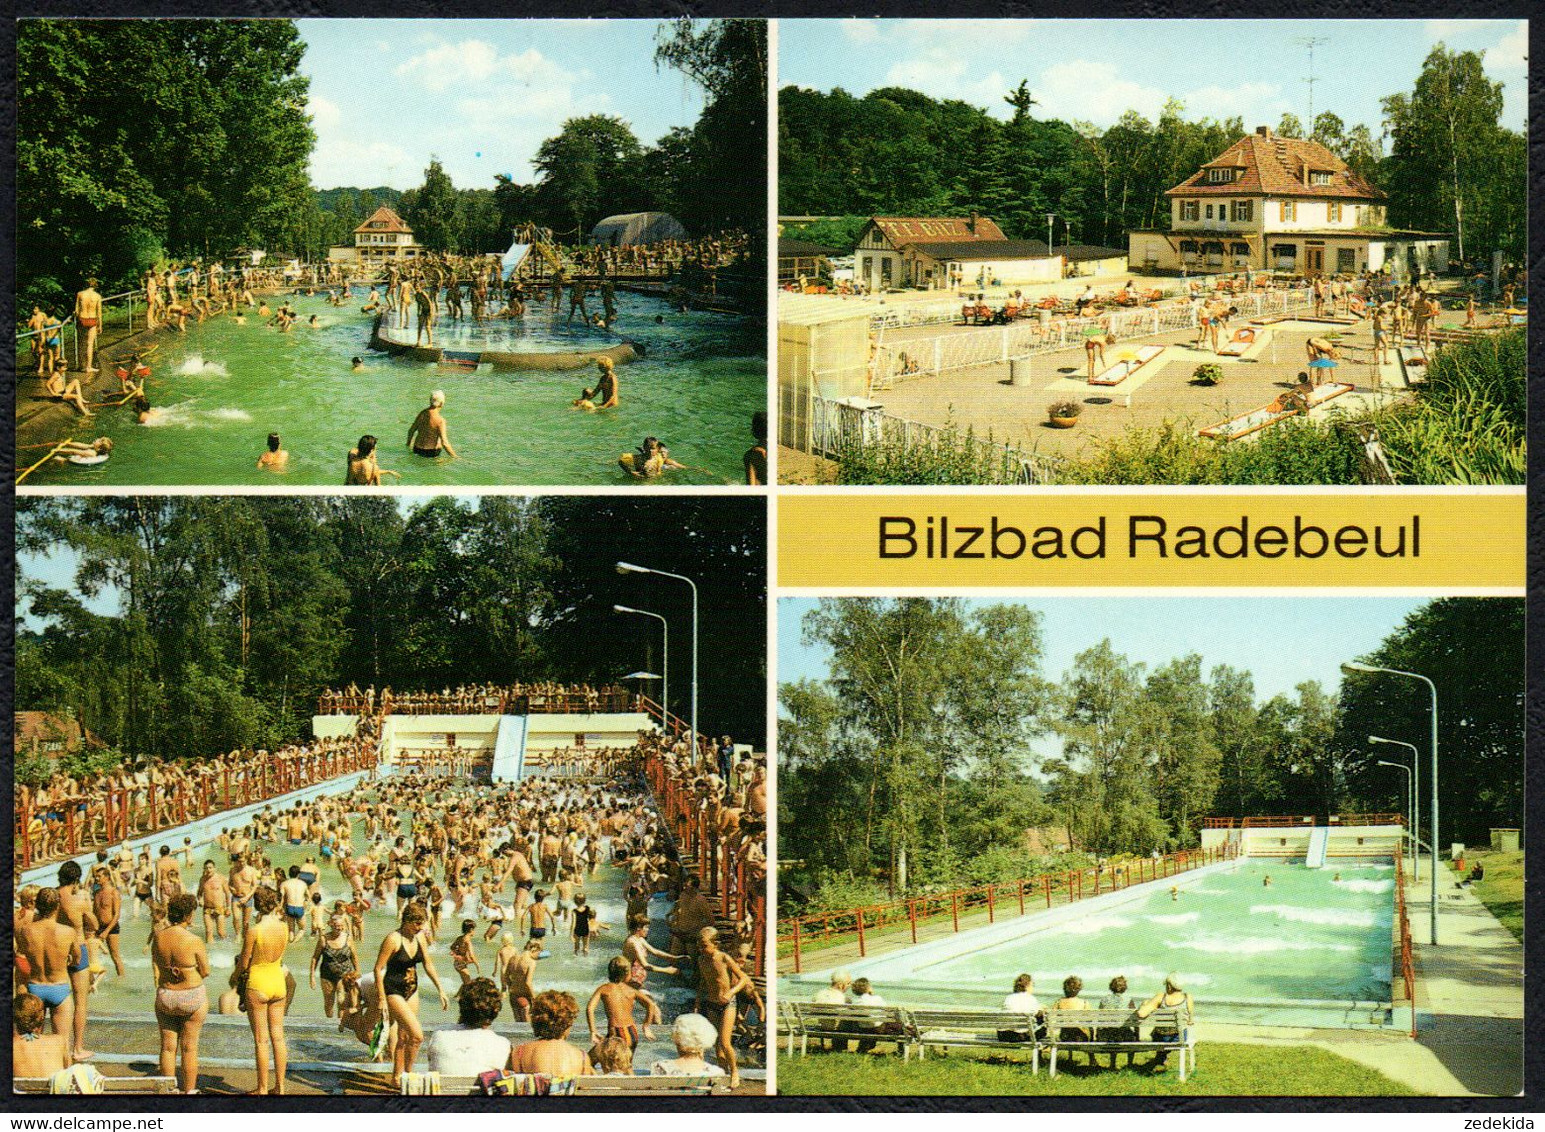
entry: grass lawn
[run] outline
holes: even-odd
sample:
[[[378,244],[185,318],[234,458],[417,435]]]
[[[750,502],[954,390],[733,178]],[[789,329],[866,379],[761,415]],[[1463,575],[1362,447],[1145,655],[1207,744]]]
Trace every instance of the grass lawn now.
[[[780,1094],[807,1095],[1130,1096],[1421,1096],[1382,1074],[1317,1047],[1213,1043],[1200,1046],[1197,1068],[1182,1086],[1173,1063],[1167,1073],[1154,1075],[1145,1068],[1089,1071],[1081,1055],[1070,1072],[1060,1058],[1058,1077],[1052,1081],[1044,1065],[1039,1075],[1032,1075],[1028,1062],[999,1056],[978,1058],[955,1054],[906,1063],[894,1056],[825,1053],[791,1058],[780,1055],[777,1065],[777,1089]]]
[[[1478,897],[1517,940],[1523,942],[1524,892],[1524,861],[1522,852],[1501,853],[1482,850],[1466,850],[1466,865],[1479,861],[1485,868],[1485,879],[1471,888]]]

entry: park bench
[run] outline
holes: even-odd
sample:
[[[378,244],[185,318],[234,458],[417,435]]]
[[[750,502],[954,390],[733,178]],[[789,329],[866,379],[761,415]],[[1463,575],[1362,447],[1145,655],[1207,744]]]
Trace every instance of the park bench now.
[[[176,1094],[180,1091],[176,1078],[163,1076],[102,1076],[103,1092],[112,1095]],[[13,1078],[13,1092],[31,1094],[49,1094],[50,1078],[46,1077]]]
[[[791,1003],[797,1020],[800,1054],[806,1054],[810,1037],[844,1042],[872,1040],[895,1041],[905,1060],[909,1060],[913,1035],[905,1012],[900,1007],[833,1004]]]
[[[727,1077],[697,1076],[656,1076],[637,1074],[585,1075],[574,1080],[573,1095],[606,1096],[641,1095],[657,1097],[664,1096],[706,1095],[718,1090],[727,1091]],[[474,1075],[457,1075],[441,1074],[438,1095],[449,1096],[482,1095],[478,1077]],[[417,1095],[413,1085],[426,1074],[404,1075],[400,1088],[401,1095]],[[512,1075],[529,1078],[534,1075]]]
[[[1132,1009],[1118,1009],[1046,1010],[1046,1036],[1043,1043],[1049,1051],[1050,1076],[1055,1077],[1059,1052],[1081,1051],[1092,1056],[1097,1053],[1131,1053],[1143,1051],[1170,1051],[1179,1053],[1179,1076],[1182,1083],[1186,1080],[1188,1054],[1192,1072],[1195,1067],[1195,1040],[1193,1024],[1183,1018],[1184,1009],[1178,1008],[1156,1010],[1141,1020]],[[1178,1033],[1175,1037],[1153,1038],[1153,1029],[1169,1030]],[[1112,1031],[1126,1030],[1128,1037],[1114,1038]],[[1075,1036],[1080,1029],[1091,1035],[1086,1039]],[[1068,1039],[1061,1036],[1065,1029],[1069,1031]],[[1149,1034],[1146,1039],[1139,1036],[1145,1031]]]
[[[927,1049],[965,1048],[1011,1050],[1028,1050],[1031,1054],[1033,1073],[1039,1070],[1039,1045],[1033,1040],[1006,1040],[999,1035],[1008,1032],[1025,1032],[1034,1025],[1023,1013],[934,1009],[911,1009],[908,1014],[914,1036],[913,1044],[918,1048],[920,1059],[925,1057]]]
[[[775,1035],[775,1041],[786,1039],[787,1056],[793,1056],[796,1039],[802,1035],[803,1031],[798,1015],[793,1004],[780,997],[777,1003],[777,1015]]]

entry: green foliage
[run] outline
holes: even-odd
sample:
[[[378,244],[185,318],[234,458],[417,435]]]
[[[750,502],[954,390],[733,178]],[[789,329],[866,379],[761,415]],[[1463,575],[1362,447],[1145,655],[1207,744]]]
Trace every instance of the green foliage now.
[[[1526,471],[1527,347],[1524,331],[1514,330],[1440,348],[1430,360],[1426,383],[1418,387],[1413,401],[1373,414],[1387,458],[1399,482],[1415,484],[1523,484]]]
[[[808,901],[800,913],[816,913],[824,911],[842,911],[885,903],[891,899],[884,887],[871,879],[854,877],[849,874],[826,871],[817,875]]]
[[[55,772],[54,763],[45,754],[27,752],[16,757],[13,766],[13,779],[18,784],[36,788],[44,784]]]
[[[1348,484],[1360,483],[1361,443],[1352,427],[1335,417],[1324,423],[1297,417],[1274,425],[1250,439],[1225,444],[1197,436],[1191,425],[1169,423],[1153,428],[1131,428],[1113,438],[1096,441],[1093,454],[1068,458],[1059,468],[1060,482],[1092,484]]]
[[[1390,195],[1387,217],[1392,226],[1455,234],[1454,256],[1461,259],[1500,248],[1520,258],[1526,250],[1527,160],[1523,136],[1499,126],[1503,103],[1503,85],[1487,78],[1481,52],[1448,50],[1442,42],[1433,47],[1411,92],[1391,95],[1382,100],[1386,132],[1393,142],[1383,181]]]
[[[1444,826],[1436,842],[1488,843],[1490,827],[1520,828],[1524,823],[1522,776],[1524,753],[1524,602],[1517,598],[1451,598],[1432,601],[1411,614],[1399,629],[1361,660],[1377,666],[1418,673],[1435,681],[1439,698],[1440,818]],[[1417,744],[1427,774],[1430,694],[1420,681],[1377,674],[1350,674],[1343,681],[1336,742],[1346,753],[1348,789],[1367,807],[1379,810],[1403,810],[1404,777],[1376,764],[1377,759],[1404,760],[1409,756],[1401,747],[1367,746],[1366,737],[1372,733]]]
[[[1080,401],[1072,400],[1061,400],[1050,403],[1047,410],[1049,418],[1075,418],[1081,415],[1084,406]]]
[[[303,45],[291,20],[162,20],[150,21],[30,19],[18,23],[17,124],[17,279],[23,288],[47,275],[73,290],[87,273],[99,274],[107,291],[130,287],[158,246],[174,256],[227,256],[244,246],[269,246],[276,251],[302,249],[291,241],[296,217],[311,207],[305,170],[314,136],[305,113],[307,80],[299,71]],[[134,81],[122,80],[127,61],[132,61]]]
[[[837,249],[840,256],[850,253],[855,248],[860,232],[869,219],[865,216],[849,215],[831,220],[819,220],[804,224],[790,224],[783,227],[781,234],[785,238],[812,242]]]
[[[61,771],[72,777],[83,778],[104,774],[119,768],[129,759],[123,751],[113,747],[94,749],[84,748],[59,760],[58,766]]]
[[[1203,363],[1194,369],[1192,379],[1195,384],[1206,386],[1213,386],[1219,383],[1223,377],[1223,370],[1220,364],[1214,363]]]
[[[985,440],[977,439],[971,427],[963,433],[946,423],[945,428],[909,430],[867,442],[856,435],[843,435],[837,456],[839,484],[940,485],[980,485],[1016,483],[1020,465],[1015,454],[993,440],[991,432]]]

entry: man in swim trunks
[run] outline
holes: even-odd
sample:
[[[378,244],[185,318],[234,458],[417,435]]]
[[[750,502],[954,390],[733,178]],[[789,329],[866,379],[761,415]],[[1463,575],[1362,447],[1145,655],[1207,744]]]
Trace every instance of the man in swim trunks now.
[[[97,282],[96,278],[88,278],[86,287],[76,295],[74,312],[78,327],[82,333],[85,351],[85,365],[84,372],[91,373],[97,372],[94,353],[102,316],[102,297],[96,290]]]
[[[159,851],[160,856],[156,864],[156,890],[158,899],[164,902],[183,891],[180,873],[180,868],[176,859],[171,853],[170,847],[163,845]]]
[[[630,1049],[637,1048],[641,1033],[634,1020],[634,1006],[641,1001],[647,1010],[641,1034],[644,1040],[654,1040],[650,1025],[662,1021],[658,1005],[647,991],[633,986],[628,982],[629,962],[618,955],[609,961],[607,972],[608,980],[594,991],[587,1004],[586,1015],[593,1046],[599,1044],[596,1009],[598,1003],[604,1006],[608,1024],[605,1038],[620,1037],[628,1042]]]
[[[257,886],[258,877],[255,869],[248,863],[242,853],[233,852],[231,866],[228,875],[228,886],[233,910],[232,927],[234,935],[239,938],[244,935],[249,924],[253,894]]]
[[[732,1041],[738,1013],[736,1002],[737,995],[752,988],[751,980],[729,955],[717,946],[718,931],[712,927],[705,927],[698,934],[699,949],[698,968],[699,991],[698,1000],[699,1011],[718,1029],[719,1039],[716,1049],[721,1064],[729,1070],[731,1089],[739,1087],[739,1072]]]
[[[417,333],[415,346],[424,345],[424,338],[427,332],[428,340],[427,345],[433,347],[433,329],[436,313],[433,287],[425,285],[415,289],[415,297],[417,312]]]
[[[687,956],[661,951],[646,942],[651,920],[645,912],[630,913],[628,920],[629,935],[622,945],[623,958],[629,961],[628,983],[642,989],[650,972],[674,975],[679,973],[679,968],[672,966],[655,966],[649,962],[649,956],[678,961],[685,960]]]
[[[98,865],[94,872],[96,879],[92,899],[92,910],[98,924],[96,934],[105,944],[113,961],[117,977],[124,978],[124,967],[120,947],[120,936],[122,905],[121,897],[108,864]]]
[[[285,919],[290,931],[290,941],[293,942],[303,934],[309,886],[300,877],[300,869],[298,865],[290,865],[288,872],[288,878],[283,884],[280,891]]]
[[[205,860],[203,867],[203,872],[199,882],[197,894],[203,909],[204,939],[207,945],[216,934],[221,941],[226,939],[225,920],[231,916],[231,890],[226,878],[218,873],[213,860]]]
[[[529,923],[529,938],[533,941],[539,941],[545,938],[553,923],[552,911],[545,904],[546,891],[536,889],[531,903],[521,912],[521,921]]]
[[[442,453],[455,459],[457,454],[448,439],[448,427],[441,410],[445,402],[445,394],[440,390],[434,390],[431,395],[428,407],[420,411],[408,432],[407,444],[414,454],[426,458],[438,458]]]
[[[58,889],[59,905],[55,919],[73,929],[76,945],[74,958],[69,970],[69,980],[72,988],[74,1012],[73,1019],[73,1047],[77,1061],[92,1056],[84,1045],[87,1016],[87,1000],[90,993],[91,976],[88,970],[90,959],[86,941],[88,935],[94,935],[98,926],[89,898],[80,891],[81,868],[74,860],[64,861],[58,871]]]
[[[14,941],[17,956],[26,960],[29,972],[26,990],[42,1000],[49,1013],[55,1033],[63,1036],[74,1060],[90,1056],[89,1051],[79,1050],[75,1045],[73,1020],[75,1007],[72,991],[72,972],[84,948],[76,941],[75,931],[57,918],[60,907],[60,894],[56,888],[43,888],[37,893],[34,919],[16,928]]]

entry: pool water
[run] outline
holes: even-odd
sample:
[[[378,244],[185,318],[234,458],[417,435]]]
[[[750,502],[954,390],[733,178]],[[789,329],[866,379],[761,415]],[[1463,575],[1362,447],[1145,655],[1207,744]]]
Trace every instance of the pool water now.
[[[1388,1004],[1391,991],[1391,933],[1394,875],[1392,864],[1330,864],[1318,871],[1278,861],[1242,861],[1145,886],[1149,891],[1074,905],[1063,914],[1035,914],[853,965],[852,974],[870,976],[878,993],[892,1004],[997,1008],[1020,972],[1031,973],[1043,1004],[1058,999],[1065,976],[1081,976],[1086,1000],[1097,1003],[1116,974],[1127,977],[1130,995],[1141,1000],[1161,990],[1164,977],[1174,971],[1210,1018],[1228,1014],[1216,1008],[1229,1002],[1251,1016],[1270,1004],[1339,1004],[1350,1017],[1353,1005]],[[814,972],[798,978],[799,994],[828,982],[828,975]],[[1169,883],[1179,886],[1179,899],[1171,899]],[[1347,1024],[1321,1018],[1314,1025]]]
[[[156,413],[148,426],[138,426],[129,407],[100,407],[94,420],[77,421],[75,438],[111,437],[115,446],[111,460],[93,468],[51,462],[29,476],[27,483],[80,486],[262,485],[284,490],[297,485],[343,485],[347,454],[363,433],[378,436],[381,467],[403,473],[386,486],[618,485],[642,483],[618,467],[617,457],[656,435],[687,468],[650,482],[685,485],[741,484],[743,453],[751,446],[750,415],[766,406],[765,331],[757,321],[709,312],[678,313],[660,299],[619,292],[617,332],[644,345],[646,357],[618,367],[620,405],[592,414],[570,404],[595,378],[595,370],[498,372],[414,361],[368,350],[372,316],[361,314],[358,294],[345,308],[332,308],[320,297],[290,299],[301,317],[288,334],[250,313],[244,326],[225,316],[158,335],[146,393]],[[406,432],[434,389],[444,390],[450,440],[460,458],[424,459],[407,451]],[[615,338],[575,323],[573,334],[543,308],[518,329],[498,324],[490,332],[501,342],[513,332],[556,345],[603,348]],[[269,433],[276,430],[290,455],[288,471],[278,475],[255,468]],[[364,372],[352,372],[352,356],[365,358]]]
[[[550,352],[597,350],[620,344],[624,339],[621,335],[588,324],[578,317],[571,323],[566,320],[566,303],[562,311],[554,312],[544,304],[531,304],[521,319],[486,320],[482,323],[446,321],[443,311],[434,329],[434,346],[457,351]],[[382,321],[381,334],[393,341],[413,345],[418,344],[416,318],[411,317],[408,328],[402,328],[393,316]]]
[[[583,1033],[583,1008],[593,990],[606,980],[606,967],[626,936],[625,871],[604,861],[598,874],[585,880],[586,897],[608,929],[592,940],[589,956],[576,956],[565,924],[549,935],[551,956],[539,961],[534,979],[536,990],[560,989],[574,994],[581,1007],[579,1031]],[[126,971],[123,980],[115,977],[110,959],[103,958],[108,970],[89,1002],[92,1014],[143,1015],[151,1026],[152,966],[148,949],[149,912],[136,921],[126,901],[121,944]],[[443,910],[439,937],[429,952],[451,1001],[450,1010],[442,1015],[431,982],[421,973],[420,1012],[427,1028],[456,1021],[455,993],[461,982],[447,953],[464,917],[451,913],[449,900]],[[307,933],[288,947],[284,964],[297,980],[297,993],[289,1016],[298,1019],[323,1019],[322,991],[308,987],[308,973],[316,939]],[[387,898],[364,916],[364,939],[355,943],[363,971],[372,969],[380,943],[398,923],[396,902],[389,884]],[[240,949],[240,938],[227,923],[228,940],[208,944],[212,971],[208,981],[211,1003],[225,990]],[[657,998],[668,1021],[691,1007],[695,991],[677,978],[652,974],[646,988]],[[473,950],[481,968],[470,973],[493,977],[493,962],[501,940],[484,941],[487,922],[480,919]],[[316,854],[316,846],[265,845],[264,850],[274,864],[286,868]],[[325,905],[349,897],[349,889],[334,867],[324,867],[319,882]],[[669,933],[663,922],[670,903],[658,896],[649,913],[653,922],[649,942],[668,951]],[[192,890],[206,857],[221,865],[228,861],[213,844],[194,854],[195,867],[182,868],[184,886]],[[362,820],[354,823],[356,851],[367,847]],[[474,919],[475,896],[468,896],[465,918]],[[511,903],[513,888],[506,888],[500,903]],[[202,915],[196,917],[193,929],[202,937]],[[501,1021],[512,1019],[507,1003]],[[526,940],[512,927],[518,945]]]

